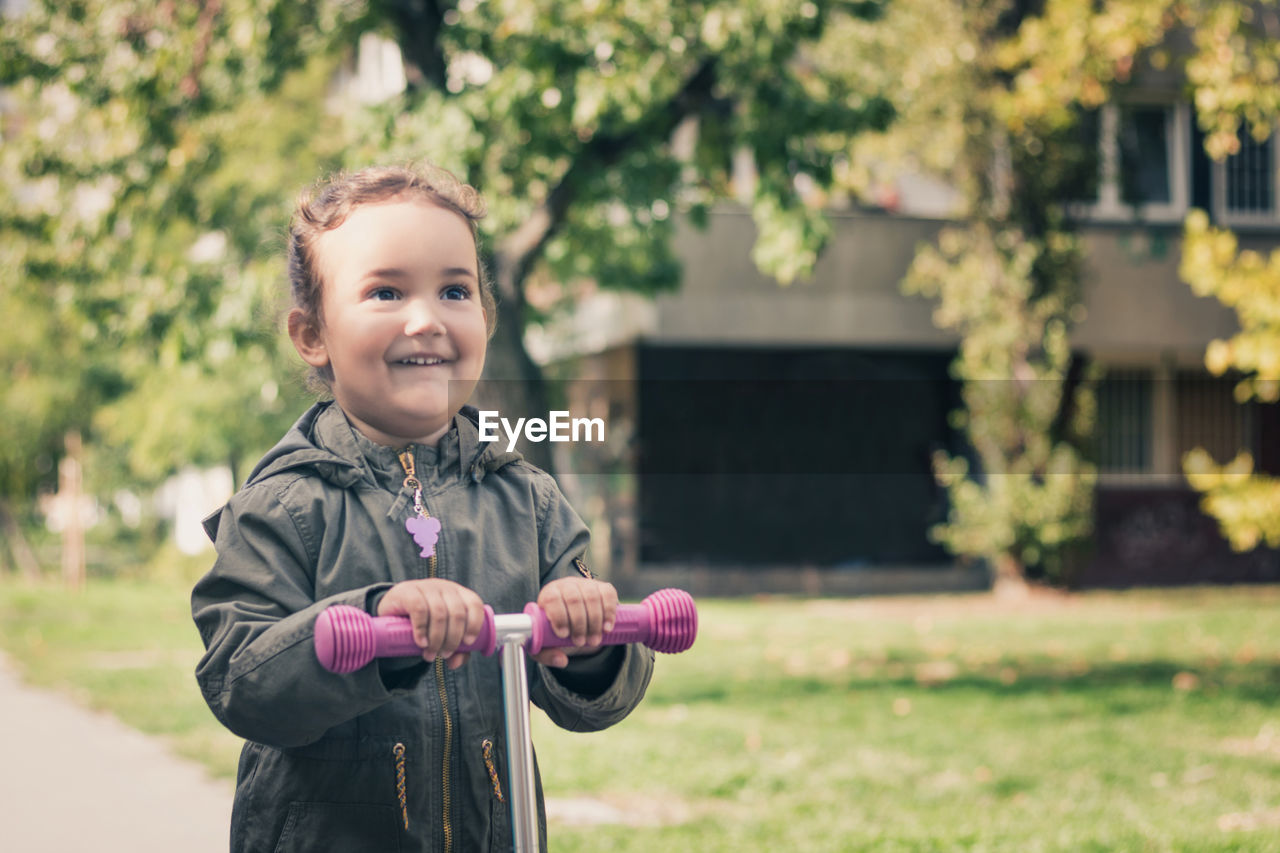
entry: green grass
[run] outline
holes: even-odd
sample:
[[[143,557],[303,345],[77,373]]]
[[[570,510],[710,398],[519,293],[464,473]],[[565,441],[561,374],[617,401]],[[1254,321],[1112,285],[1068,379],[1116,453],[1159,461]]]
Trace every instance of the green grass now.
[[[203,702],[192,673],[204,649],[188,611],[189,586],[175,583],[147,583],[136,580],[91,581],[85,590],[76,593],[57,586],[0,583],[0,645],[11,657],[27,682],[65,693],[84,706],[108,711],[135,728],[167,739],[177,753],[206,764],[218,776],[233,777],[241,741],[222,728]]]
[[[1280,587],[1045,596],[1018,608],[977,596],[835,601],[701,601],[699,642],[686,654],[661,657],[647,699],[626,721],[605,733],[564,734],[535,714],[535,740],[549,798],[591,797],[620,811],[626,823],[587,825],[553,820],[550,833],[555,851],[1134,850],[1280,850]],[[0,641],[35,682],[70,691],[81,702],[110,710],[139,729],[159,733],[221,775],[233,774],[236,743],[205,710],[190,674],[201,649],[186,612],[186,588],[118,582],[93,584],[80,595],[0,584]]]

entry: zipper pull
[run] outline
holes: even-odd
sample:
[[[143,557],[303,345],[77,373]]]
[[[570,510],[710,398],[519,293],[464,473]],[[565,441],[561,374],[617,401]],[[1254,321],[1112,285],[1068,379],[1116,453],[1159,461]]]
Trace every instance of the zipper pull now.
[[[423,500],[421,483],[416,477],[416,473],[412,445],[398,454],[398,458],[406,474],[403,487],[413,490],[413,502],[415,515],[406,520],[405,527],[420,548],[420,557],[431,559],[434,554],[434,549],[442,525],[438,519],[430,517]]]
[[[493,792],[499,802],[504,802],[504,799],[498,775],[494,761],[493,752],[494,745],[492,740],[487,738],[483,740],[482,749],[483,758],[491,781]]]
[[[406,749],[403,743],[397,742],[392,749],[396,760],[396,788],[403,819],[404,828],[408,831],[409,825],[407,810],[407,801],[405,767],[405,755]]]
[[[422,517],[428,517],[422,498],[422,489],[420,481],[416,477],[416,472],[412,445],[398,454],[399,460],[406,475],[403,486],[413,492],[415,512]]]

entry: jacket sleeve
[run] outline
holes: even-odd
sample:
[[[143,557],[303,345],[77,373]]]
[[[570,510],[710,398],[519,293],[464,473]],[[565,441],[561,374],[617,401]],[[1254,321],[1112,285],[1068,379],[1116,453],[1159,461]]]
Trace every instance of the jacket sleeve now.
[[[567,672],[535,663],[531,664],[530,692],[532,701],[545,712],[556,725],[571,731],[598,731],[617,723],[639,704],[652,677],[654,653],[642,644],[629,644],[586,656],[571,658]],[[582,576],[585,571],[584,557],[589,541],[589,531],[550,476],[540,472],[536,484],[540,504],[538,514],[541,585],[565,576]],[[591,672],[591,681],[600,683],[602,691],[588,695],[567,687],[587,672]]]
[[[409,688],[426,667],[414,667],[388,676],[382,667],[366,667],[352,674],[332,674],[319,665],[314,649],[314,622],[321,611],[332,604],[346,604],[367,609],[369,602],[391,584],[374,584],[315,601],[315,558],[300,530],[299,518],[284,505],[267,482],[238,493],[209,526],[218,554],[214,567],[192,589],[192,613],[207,651],[196,668],[196,677],[208,705],[219,721],[240,737],[276,747],[301,746],[318,740],[327,730],[376,707]]]

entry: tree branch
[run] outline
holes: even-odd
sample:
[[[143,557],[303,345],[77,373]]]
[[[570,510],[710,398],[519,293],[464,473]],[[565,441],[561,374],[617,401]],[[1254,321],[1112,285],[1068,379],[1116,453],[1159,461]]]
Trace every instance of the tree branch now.
[[[684,119],[700,111],[712,102],[712,89],[716,80],[717,59],[712,57],[705,60],[669,101],[658,105],[628,129],[614,134],[597,134],[584,146],[543,202],[526,221],[502,242],[497,253],[499,296],[522,302],[522,285],[547,244],[562,227],[570,207],[578,193],[581,176],[599,168],[614,164],[633,148],[639,139],[668,138]]]
[[[441,90],[445,88],[447,80],[447,66],[440,40],[444,14],[453,7],[452,3],[439,0],[390,0],[386,6],[388,15],[400,33],[399,44],[405,61],[416,69],[431,87]],[[420,82],[411,79],[411,85]]]
[[[197,39],[193,49],[191,68],[178,87],[187,98],[194,99],[200,95],[199,76],[205,63],[208,50],[212,40],[214,21],[221,12],[221,0],[210,0],[201,3],[197,24]]]

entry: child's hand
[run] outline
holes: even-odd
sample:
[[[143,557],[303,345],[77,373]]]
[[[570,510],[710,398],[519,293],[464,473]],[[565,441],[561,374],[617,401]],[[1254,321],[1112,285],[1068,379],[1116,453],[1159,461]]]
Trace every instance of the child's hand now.
[[[385,594],[378,606],[378,616],[408,616],[411,620],[415,642],[423,649],[423,659],[433,661],[438,656],[444,657],[450,669],[455,669],[465,663],[469,653],[455,653],[460,644],[475,642],[484,625],[485,615],[483,602],[475,592],[452,581],[437,578],[399,582]]]
[[[571,636],[574,646],[545,649],[533,658],[549,667],[565,667],[569,656],[590,653],[600,646],[604,633],[614,628],[618,599],[616,589],[609,583],[585,578],[567,577],[551,582],[541,589],[536,603],[545,611],[556,635],[562,638]]]

